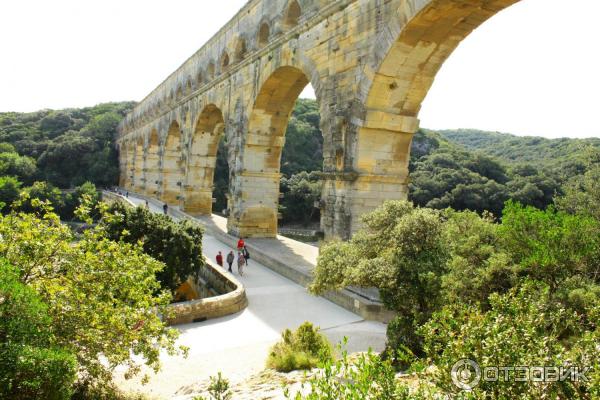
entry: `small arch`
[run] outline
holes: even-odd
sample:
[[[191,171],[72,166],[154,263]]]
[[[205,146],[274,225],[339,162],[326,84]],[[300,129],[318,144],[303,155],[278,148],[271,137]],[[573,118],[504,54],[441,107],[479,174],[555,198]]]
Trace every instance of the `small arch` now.
[[[259,46],[264,46],[268,44],[270,36],[270,28],[268,22],[263,22],[265,23],[262,23],[259,29],[258,36],[258,42]]]
[[[215,67],[214,62],[211,61],[208,66],[207,69],[207,78],[210,80],[214,79],[215,75]]]
[[[227,70],[230,64],[230,59],[228,54],[227,51],[223,51],[223,53],[221,57],[221,70],[223,71]]]
[[[247,52],[246,40],[243,38],[239,38],[236,42],[236,44],[234,56],[234,61],[236,62],[240,62],[245,56]]]
[[[289,5],[287,11],[285,20],[285,24],[289,27],[293,27],[299,24],[298,23],[298,22],[301,15],[301,9],[297,1],[293,0]]]
[[[182,85],[178,85],[176,93],[176,100],[180,100],[183,96],[184,92],[183,91]]]
[[[185,90],[185,94],[188,95],[192,93],[192,78],[188,76],[187,80],[186,81]]]

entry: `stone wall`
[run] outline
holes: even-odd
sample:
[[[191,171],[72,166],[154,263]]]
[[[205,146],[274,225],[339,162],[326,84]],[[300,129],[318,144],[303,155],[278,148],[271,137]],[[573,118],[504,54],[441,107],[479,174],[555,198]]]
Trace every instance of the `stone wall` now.
[[[172,304],[169,307],[171,314],[167,320],[170,325],[184,324],[188,323],[199,322],[209,319],[217,318],[233,314],[241,311],[247,307],[248,303],[244,288],[241,283],[230,275],[225,273],[222,268],[206,261],[206,266],[200,273],[203,279],[212,287],[222,294],[213,297]]]
[[[226,139],[230,171],[228,231],[246,237],[276,237],[281,152],[285,142],[285,128],[297,97],[308,83],[312,84],[318,100],[324,141],[323,160],[324,184],[321,201],[321,227],[327,238],[348,239],[360,226],[360,216],[391,199],[407,198],[409,156],[412,138],[419,125],[418,116],[422,102],[443,62],[468,34],[490,17],[518,0],[250,0],[220,31],[144,99],[120,125],[117,141],[120,152],[121,184],[137,192],[142,192],[194,214],[210,214],[217,144],[223,135]]]

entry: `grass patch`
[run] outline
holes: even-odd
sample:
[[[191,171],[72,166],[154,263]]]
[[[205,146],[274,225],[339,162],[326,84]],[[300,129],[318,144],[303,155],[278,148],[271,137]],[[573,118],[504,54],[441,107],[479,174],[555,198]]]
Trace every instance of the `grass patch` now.
[[[295,370],[305,370],[314,368],[321,362],[333,359],[333,353],[332,346],[326,337],[318,332],[319,328],[314,326],[309,322],[304,322],[294,333],[287,328],[282,334],[282,340],[276,344],[271,348],[267,362],[267,367],[282,372],[289,372]]]

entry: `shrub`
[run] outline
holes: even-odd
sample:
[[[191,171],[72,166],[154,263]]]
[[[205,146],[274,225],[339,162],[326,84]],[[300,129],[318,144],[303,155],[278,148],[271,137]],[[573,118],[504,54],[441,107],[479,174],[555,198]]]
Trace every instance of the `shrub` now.
[[[463,359],[473,360],[482,367],[489,366],[569,366],[579,359],[584,364],[574,364],[580,367],[599,364],[598,352],[580,342],[581,329],[577,313],[554,306],[548,287],[538,283],[529,282],[503,295],[495,294],[490,295],[491,311],[484,312],[462,305],[453,305],[445,307],[420,329],[424,339],[424,347],[431,363],[436,366],[432,376],[435,384],[451,397],[462,393],[452,380],[451,371],[455,363]],[[470,394],[474,398],[508,399],[573,398],[588,399],[590,391],[589,382],[525,382],[514,379],[514,372],[512,378],[506,381],[499,379],[493,382],[482,379]]]
[[[309,290],[318,294],[331,289],[338,289],[351,285],[379,288],[384,305],[399,314],[403,320],[390,325],[388,330],[394,327],[402,327],[403,331],[399,336],[408,339],[404,344],[417,354],[421,353],[420,339],[410,332],[417,326],[425,322],[442,304],[441,289],[441,278],[445,271],[448,254],[443,241],[443,221],[442,214],[435,210],[414,207],[412,203],[401,201],[389,201],[371,213],[363,216],[364,228],[357,232],[348,243],[334,242],[322,248],[315,270],[315,278]],[[393,342],[395,336],[388,333],[390,347],[396,348],[399,343]]]
[[[114,240],[134,244],[141,242],[145,253],[164,263],[166,267],[157,273],[156,277],[163,289],[167,289],[173,292],[191,276],[197,274],[204,265],[204,259],[202,253],[202,246],[203,228],[188,221],[176,222],[166,216],[152,213],[143,207],[131,208],[119,203],[114,203],[107,211],[116,218],[105,219],[104,224],[110,238]]]
[[[230,388],[229,379],[223,378],[221,372],[219,372],[217,377],[211,376],[210,379],[210,384],[208,388],[209,395],[212,400],[228,400],[232,399],[232,394]],[[204,396],[197,396],[192,400],[205,400]]]
[[[0,339],[0,397],[18,400],[35,398],[53,400],[69,399],[75,382],[77,365],[74,354],[57,345],[50,327],[51,320],[48,314],[48,308],[34,290],[19,282],[19,272],[0,260]]]
[[[282,334],[282,341],[274,345],[271,350],[267,362],[267,366],[282,372],[288,372],[293,370],[308,369],[316,367],[319,362],[333,359],[332,347],[326,337],[318,332],[318,328],[314,327],[311,323],[305,321],[294,333],[287,328]]]
[[[110,381],[115,366],[123,366],[126,374],[136,374],[140,369],[140,361],[152,368],[158,369],[161,351],[165,350],[171,354],[178,353],[174,343],[178,332],[165,326],[158,314],[166,312],[171,296],[159,291],[160,286],[156,280],[156,274],[164,265],[143,253],[140,246],[109,240],[101,225],[88,230],[76,240],[69,228],[62,224],[56,215],[42,208],[39,215],[13,212],[6,216],[0,216],[0,257],[4,257],[16,268],[19,282],[34,291],[47,306],[49,321],[44,325],[50,327],[56,347],[65,349],[76,356],[78,379],[83,382]],[[90,220],[80,214],[84,222]],[[32,200],[32,206],[36,206],[36,201]]]
[[[350,359],[344,350],[340,359],[334,362],[329,360],[324,363],[322,370],[302,384],[301,391],[292,395],[287,388],[283,390],[287,399],[302,400],[331,400],[335,399],[354,400],[418,400],[425,399],[425,391],[421,389],[412,394],[407,386],[396,380],[395,371],[390,362],[371,352],[359,354],[355,362]]]

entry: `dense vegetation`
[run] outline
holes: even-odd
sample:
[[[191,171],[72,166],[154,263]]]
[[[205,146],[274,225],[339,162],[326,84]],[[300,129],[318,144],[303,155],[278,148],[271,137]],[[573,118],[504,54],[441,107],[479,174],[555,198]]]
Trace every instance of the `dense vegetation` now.
[[[517,398],[528,399],[551,398],[597,398],[600,394],[600,358],[597,350],[600,340],[600,221],[597,217],[600,199],[596,177],[600,170],[600,166],[595,166],[557,202],[558,206],[543,210],[513,202],[506,203],[501,221],[494,220],[489,214],[481,216],[471,211],[439,210],[417,207],[407,202],[389,202],[364,218],[364,227],[348,243],[332,243],[322,247],[311,290],[316,293],[352,285],[379,288],[385,305],[399,314],[388,326],[388,348],[385,354],[400,366],[417,370],[424,365],[435,365],[436,369],[427,376],[443,394],[463,398]],[[464,358],[490,365],[535,366],[539,365],[592,367],[589,381],[548,382],[538,385],[511,380],[507,382],[483,382],[471,392],[462,392],[452,381],[450,371],[454,363]]]
[[[114,145],[114,138],[117,125],[128,111],[132,109],[134,102],[100,104],[94,107],[78,109],[69,109],[57,111],[45,110],[32,113],[0,113],[0,175],[8,175],[15,176],[26,184],[30,184],[35,180],[46,181],[60,188],[72,188],[88,181],[98,186],[111,186],[117,183],[119,173],[117,152]],[[14,154],[8,156],[1,153]],[[5,169],[6,162],[10,166]]]
[[[132,208],[119,203],[114,203],[107,211],[116,217],[102,221],[106,227],[107,237],[113,240],[134,244],[141,243],[144,252],[155,259],[164,263],[164,267],[157,273],[156,278],[161,285],[161,289],[173,292],[191,276],[195,276],[205,264],[202,254],[202,242],[203,228],[186,220],[178,222],[173,221],[170,217],[160,214],[153,213],[142,207]]]
[[[127,375],[138,373],[140,360],[153,368],[158,368],[160,351],[176,352],[174,344],[177,333],[164,325],[156,311],[164,312],[171,299],[171,293],[161,291],[155,277],[165,266],[144,253],[141,245],[110,240],[102,224],[76,236],[43,202],[32,200],[33,212],[13,211],[0,218],[0,326],[0,397],[15,399],[68,399],[74,394],[80,396],[91,388],[106,386],[111,380],[116,365],[125,366]],[[79,210],[79,218],[89,223],[92,204],[87,198]],[[106,220],[117,217],[106,213],[101,203],[96,211]]]

